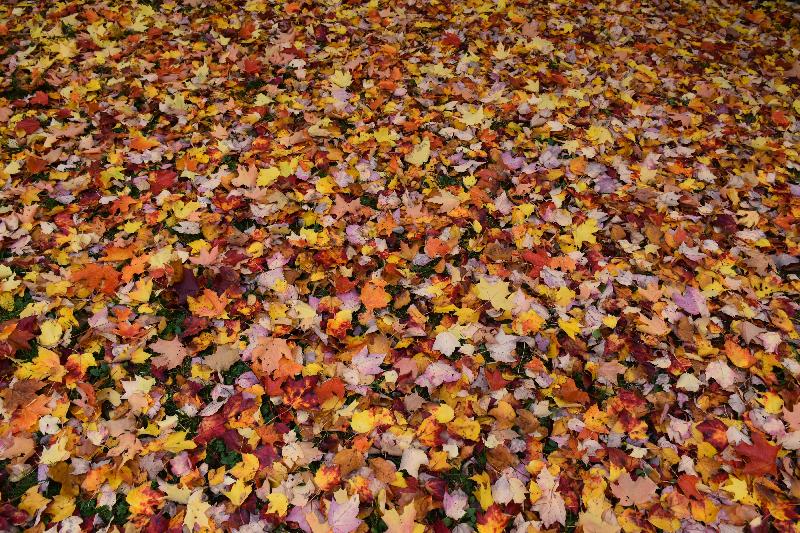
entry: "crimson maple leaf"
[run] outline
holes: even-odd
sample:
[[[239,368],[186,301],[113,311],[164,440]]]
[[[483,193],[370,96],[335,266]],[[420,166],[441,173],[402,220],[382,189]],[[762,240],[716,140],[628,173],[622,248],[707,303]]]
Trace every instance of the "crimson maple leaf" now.
[[[776,460],[779,449],[778,447],[769,443],[762,432],[753,431],[752,436],[753,444],[749,444],[741,443],[735,447],[737,453],[747,459],[742,473],[755,475],[772,474],[777,474],[776,464]]]

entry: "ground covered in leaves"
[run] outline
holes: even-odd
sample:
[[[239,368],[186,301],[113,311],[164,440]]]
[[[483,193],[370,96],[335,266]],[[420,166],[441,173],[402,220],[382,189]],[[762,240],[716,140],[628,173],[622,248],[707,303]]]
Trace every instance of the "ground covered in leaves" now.
[[[800,17],[794,4],[730,2],[351,1],[350,2],[2,2],[0,23],[0,530],[297,531],[316,533],[562,531],[796,531],[800,496],[800,358],[798,354],[800,294]]]

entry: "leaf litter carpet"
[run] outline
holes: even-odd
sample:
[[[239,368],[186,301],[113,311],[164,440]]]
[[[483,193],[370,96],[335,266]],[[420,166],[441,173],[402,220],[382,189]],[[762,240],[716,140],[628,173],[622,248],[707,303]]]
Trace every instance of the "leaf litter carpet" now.
[[[0,6],[0,531],[197,531],[367,533],[582,531],[586,533],[796,531],[800,498],[800,334],[800,19],[796,4],[780,2],[400,1],[186,2],[3,2]]]

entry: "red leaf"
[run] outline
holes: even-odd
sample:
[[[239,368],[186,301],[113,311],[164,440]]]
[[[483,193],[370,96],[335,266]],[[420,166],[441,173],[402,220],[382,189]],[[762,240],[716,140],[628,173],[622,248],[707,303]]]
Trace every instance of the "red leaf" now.
[[[38,120],[32,117],[28,117],[19,121],[16,125],[15,129],[18,131],[21,130],[25,132],[25,134],[29,135],[35,132],[40,128],[40,124]]]
[[[33,104],[43,105],[47,105],[50,101],[50,97],[43,91],[37,91],[31,98],[30,102]]]
[[[749,444],[741,443],[735,447],[737,453],[745,458],[744,474],[760,475],[767,474],[777,474],[776,464],[776,460],[779,449],[778,447],[769,443],[762,432],[754,431],[752,435],[753,444]]]
[[[245,58],[243,64],[243,69],[245,73],[251,75],[261,73],[262,65],[260,61],[248,58]]]

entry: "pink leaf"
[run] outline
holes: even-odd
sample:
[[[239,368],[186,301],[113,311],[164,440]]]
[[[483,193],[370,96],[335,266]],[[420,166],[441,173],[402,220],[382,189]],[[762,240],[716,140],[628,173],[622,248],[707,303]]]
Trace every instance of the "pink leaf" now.
[[[340,504],[334,500],[330,503],[328,515],[328,522],[334,533],[349,533],[357,529],[362,522],[357,516],[359,509],[359,499],[357,495],[353,495],[345,504]]]

